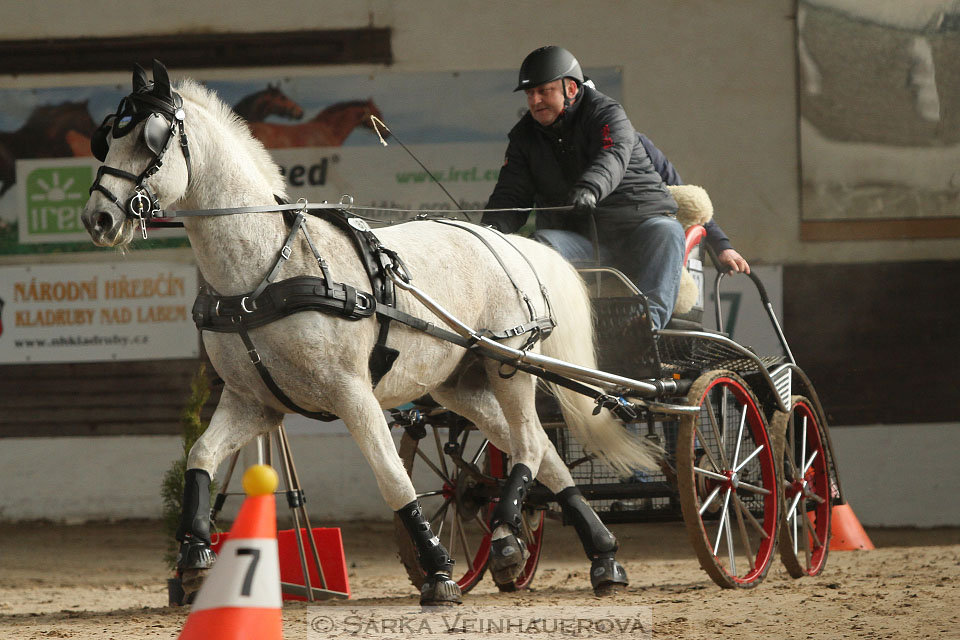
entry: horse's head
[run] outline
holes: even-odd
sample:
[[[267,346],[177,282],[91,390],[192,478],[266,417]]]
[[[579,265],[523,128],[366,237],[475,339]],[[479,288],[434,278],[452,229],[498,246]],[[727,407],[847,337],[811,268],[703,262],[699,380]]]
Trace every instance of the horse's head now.
[[[101,246],[121,246],[130,243],[138,229],[146,238],[146,225],[154,211],[171,205],[183,196],[189,183],[190,173],[189,152],[183,126],[184,114],[182,98],[172,90],[166,69],[160,62],[153,60],[154,81],[149,84],[144,70],[137,65],[133,77],[133,91],[121,101],[116,112],[107,118],[90,140],[92,153],[103,163],[90,190],[91,196],[80,218],[95,243]]]
[[[372,116],[382,120],[382,113],[374,102],[372,98],[370,98],[363,103],[364,107],[363,115],[360,125],[368,129],[377,130],[371,117]]]
[[[303,108],[281,91],[278,87],[268,84],[268,88],[263,93],[263,97],[267,111],[271,114],[295,120],[301,119],[304,113]]]
[[[267,88],[246,96],[234,105],[233,110],[245,120],[249,122],[261,122],[271,115],[294,120],[302,119],[304,113],[303,108],[281,91],[279,87],[268,83]]]
[[[43,132],[49,139],[61,139],[68,131],[75,131],[88,137],[92,135],[97,126],[89,112],[88,101],[79,102],[65,102],[55,105],[42,105],[35,108],[25,126]]]

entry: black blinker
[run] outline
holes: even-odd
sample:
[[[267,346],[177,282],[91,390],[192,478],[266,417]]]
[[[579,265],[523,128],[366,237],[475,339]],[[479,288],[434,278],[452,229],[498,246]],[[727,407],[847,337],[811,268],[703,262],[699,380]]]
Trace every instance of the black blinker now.
[[[167,145],[168,139],[171,134],[170,124],[165,117],[158,113],[153,113],[145,121],[143,132],[144,141],[149,149],[156,155],[160,155]]]

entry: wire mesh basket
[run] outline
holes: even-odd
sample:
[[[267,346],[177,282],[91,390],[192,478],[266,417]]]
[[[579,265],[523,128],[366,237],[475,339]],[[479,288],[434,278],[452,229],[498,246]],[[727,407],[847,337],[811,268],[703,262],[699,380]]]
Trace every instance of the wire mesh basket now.
[[[674,479],[661,472],[636,471],[631,474],[623,475],[583,449],[567,428],[562,426],[548,431],[562,459],[568,466],[573,479],[593,508],[605,522],[631,522],[641,520],[674,519],[680,517],[680,509]],[[676,445],[677,423],[673,421],[653,423],[652,427],[645,423],[631,423],[624,426],[638,437],[650,438],[664,449],[668,465],[672,465],[672,458]],[[559,507],[554,503],[550,507],[556,517],[560,515]]]

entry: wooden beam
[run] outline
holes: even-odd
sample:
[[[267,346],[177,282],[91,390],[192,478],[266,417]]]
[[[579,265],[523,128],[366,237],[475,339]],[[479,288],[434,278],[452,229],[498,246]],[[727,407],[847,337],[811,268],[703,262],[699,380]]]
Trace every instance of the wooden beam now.
[[[800,232],[801,240],[811,242],[837,241],[892,240],[915,239],[935,239],[960,237],[960,218],[904,218],[900,219],[827,220],[821,221],[802,221]]]
[[[130,70],[134,61],[148,67],[153,58],[159,59],[169,68],[251,67],[270,66],[358,64],[389,64],[393,62],[391,44],[391,28],[368,28],[272,32],[205,34],[177,34],[99,38],[68,38],[0,41],[0,69],[4,74],[49,73]]]

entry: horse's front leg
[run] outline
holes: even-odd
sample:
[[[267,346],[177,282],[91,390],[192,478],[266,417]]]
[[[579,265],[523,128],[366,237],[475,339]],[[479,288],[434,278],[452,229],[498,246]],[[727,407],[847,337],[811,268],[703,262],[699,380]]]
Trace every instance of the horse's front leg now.
[[[180,524],[175,538],[181,542],[177,560],[177,568],[185,592],[189,594],[198,589],[206,572],[214,563],[215,555],[210,547],[210,481],[223,459],[237,450],[256,436],[266,433],[278,427],[282,421],[282,414],[230,389],[226,388],[206,430],[193,446],[188,455]]]
[[[460,587],[452,579],[453,560],[431,529],[430,524],[424,516],[413,485],[405,470],[390,434],[389,428],[380,405],[372,393],[362,391],[351,397],[340,397],[335,410],[347,426],[374,474],[381,493],[388,505],[402,521],[417,551],[420,566],[427,572],[427,579],[421,589],[420,605],[460,604],[462,600]],[[369,388],[367,383],[360,381],[351,388],[358,389]]]

